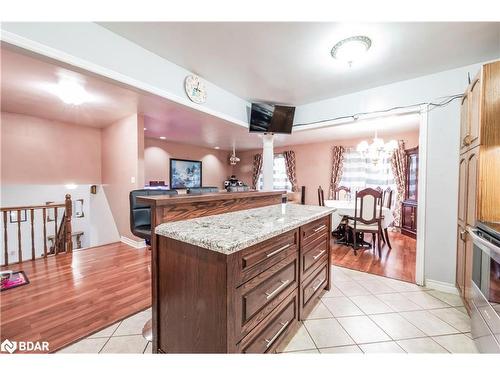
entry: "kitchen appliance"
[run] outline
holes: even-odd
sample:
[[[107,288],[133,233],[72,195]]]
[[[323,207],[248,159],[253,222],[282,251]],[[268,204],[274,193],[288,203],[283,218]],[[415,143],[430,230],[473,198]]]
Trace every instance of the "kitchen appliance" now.
[[[471,304],[471,314],[472,336],[479,351],[486,353],[500,353],[500,223],[496,223],[478,222],[476,229],[469,226],[468,231],[472,239],[473,246],[472,265]]]

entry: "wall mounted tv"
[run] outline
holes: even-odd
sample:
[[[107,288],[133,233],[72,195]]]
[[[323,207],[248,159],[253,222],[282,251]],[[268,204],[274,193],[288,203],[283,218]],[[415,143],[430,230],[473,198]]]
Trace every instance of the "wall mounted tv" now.
[[[170,159],[170,189],[182,189],[187,188],[202,187],[202,161],[179,159]]]
[[[291,107],[261,103],[253,103],[251,109],[249,132],[280,133],[290,134],[292,131],[294,117],[295,107]]]

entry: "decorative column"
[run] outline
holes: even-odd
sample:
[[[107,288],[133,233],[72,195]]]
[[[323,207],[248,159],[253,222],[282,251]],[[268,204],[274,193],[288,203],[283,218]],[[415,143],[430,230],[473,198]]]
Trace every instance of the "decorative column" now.
[[[263,181],[263,191],[269,190],[273,190],[273,163],[274,159],[273,140],[273,134],[264,134],[263,137],[263,155],[262,153],[263,159],[262,167]]]

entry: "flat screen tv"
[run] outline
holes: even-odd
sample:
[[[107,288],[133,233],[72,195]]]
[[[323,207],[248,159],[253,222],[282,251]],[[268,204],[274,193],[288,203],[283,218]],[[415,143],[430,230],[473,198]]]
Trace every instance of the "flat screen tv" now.
[[[200,161],[179,159],[170,159],[170,189],[182,189],[187,188],[202,187],[202,162]]]
[[[261,103],[253,103],[251,109],[249,132],[280,133],[290,134],[292,131],[294,117],[295,107],[284,106]]]

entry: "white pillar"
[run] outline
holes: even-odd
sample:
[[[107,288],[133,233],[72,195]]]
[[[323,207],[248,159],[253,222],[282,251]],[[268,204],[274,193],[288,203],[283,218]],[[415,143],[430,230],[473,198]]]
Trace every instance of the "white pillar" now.
[[[273,134],[264,134],[263,139],[263,163],[262,167],[263,179],[263,190],[273,190],[273,162],[274,158],[273,141]]]

